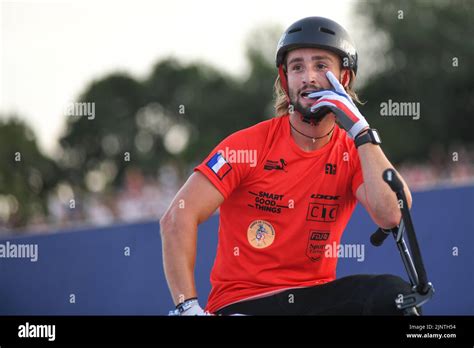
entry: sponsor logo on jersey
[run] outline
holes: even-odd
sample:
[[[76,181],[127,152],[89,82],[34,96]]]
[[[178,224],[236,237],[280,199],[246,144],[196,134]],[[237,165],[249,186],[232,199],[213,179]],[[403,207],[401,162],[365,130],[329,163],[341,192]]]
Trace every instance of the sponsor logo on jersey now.
[[[325,166],[325,174],[334,175],[336,174],[336,170],[337,166],[336,164],[328,163]]]
[[[337,202],[341,196],[339,195],[332,195],[317,193],[311,194],[311,199],[314,199],[316,201],[309,202],[306,220],[309,221],[325,222],[330,223],[336,221],[339,204],[331,204]]]
[[[282,201],[284,196],[283,194],[271,193],[263,191],[259,191],[258,193],[252,191],[248,191],[249,194],[253,196],[252,202],[247,205],[250,207],[261,211],[272,212],[270,213],[280,214],[283,208],[289,208],[286,205],[282,205]]]
[[[264,220],[255,220],[249,225],[247,233],[248,240],[250,244],[255,248],[261,249],[265,248],[269,246],[274,242],[275,236],[275,231],[272,225],[268,222]]]
[[[325,247],[328,239],[330,235],[330,231],[316,231],[312,230],[309,234],[308,244],[307,245],[306,254],[311,261],[315,262],[320,260],[324,255],[325,251]]]
[[[308,221],[327,222],[332,222],[336,221],[337,213],[339,205],[335,204],[328,204],[322,203],[310,202],[308,208],[306,220]]]
[[[267,160],[264,165],[264,170],[281,170],[285,172],[287,172],[286,168],[288,164],[283,158],[279,158],[281,159],[279,161]]]
[[[218,152],[212,156],[206,164],[217,177],[221,180],[232,170],[231,166],[223,156],[221,153]]]
[[[318,194],[313,194],[312,193],[311,198],[315,199],[332,200],[338,200],[340,197],[340,195],[336,195],[336,196],[322,194],[316,193]]]

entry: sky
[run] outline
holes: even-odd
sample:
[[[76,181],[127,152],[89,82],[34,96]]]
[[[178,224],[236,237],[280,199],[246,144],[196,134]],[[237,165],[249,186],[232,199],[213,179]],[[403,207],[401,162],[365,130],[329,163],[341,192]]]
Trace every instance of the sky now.
[[[235,76],[246,73],[245,42],[252,30],[267,25],[278,24],[284,29],[297,20],[309,16],[321,16],[328,17],[338,22],[351,32],[350,13],[355,1],[349,0],[330,1],[312,0],[288,1],[276,0],[249,0],[229,1],[207,0],[194,1],[190,0],[167,1],[159,0],[100,0],[10,1],[0,0],[0,115],[16,114],[30,125],[37,136],[40,147],[45,153],[52,155],[65,126],[65,111],[94,79],[99,79],[112,72],[120,71],[129,73],[137,79],[145,78],[155,63],[161,58],[173,56],[183,62],[204,61]]]

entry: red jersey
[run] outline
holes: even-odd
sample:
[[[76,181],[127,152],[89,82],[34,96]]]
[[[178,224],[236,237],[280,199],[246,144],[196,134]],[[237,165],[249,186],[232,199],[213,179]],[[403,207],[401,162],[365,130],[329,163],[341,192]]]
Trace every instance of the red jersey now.
[[[345,131],[336,126],[330,142],[315,151],[305,152],[294,141],[290,133],[289,115],[265,121],[235,133],[223,140],[195,170],[205,175],[221,193],[225,199],[220,209],[217,253],[211,274],[212,289],[209,296],[206,310],[213,312],[227,305],[244,300],[269,294],[291,288],[314,286],[334,280],[336,276],[337,252],[326,253],[326,246],[338,245],[342,234],[357,203],[355,192],[363,180],[359,157],[353,141],[347,135]]]

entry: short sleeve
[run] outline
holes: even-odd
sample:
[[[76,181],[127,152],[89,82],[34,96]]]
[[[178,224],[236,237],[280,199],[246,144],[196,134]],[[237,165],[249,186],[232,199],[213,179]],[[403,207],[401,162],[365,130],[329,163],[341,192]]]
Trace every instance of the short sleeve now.
[[[199,171],[218,189],[226,200],[236,187],[240,185],[242,181],[248,174],[251,168],[255,166],[256,154],[253,150],[248,148],[248,143],[244,131],[239,131],[231,135],[226,138],[212,150],[202,163],[195,167],[193,171]]]
[[[353,167],[352,184],[352,192],[354,197],[356,197],[356,192],[360,185],[364,182],[362,170],[359,156],[357,151],[354,146],[353,153],[352,159],[353,157],[354,159]]]

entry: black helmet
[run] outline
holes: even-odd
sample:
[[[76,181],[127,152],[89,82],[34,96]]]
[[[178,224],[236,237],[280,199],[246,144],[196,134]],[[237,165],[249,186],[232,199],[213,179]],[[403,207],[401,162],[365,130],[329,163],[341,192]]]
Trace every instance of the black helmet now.
[[[280,40],[277,47],[276,58],[276,66],[279,67],[283,63],[285,55],[290,49],[310,47],[326,49],[332,51],[341,57],[344,67],[351,69],[356,73],[357,71],[357,54],[354,43],[344,28],[337,23],[329,19],[322,17],[307,17],[294,23],[285,31]]]

